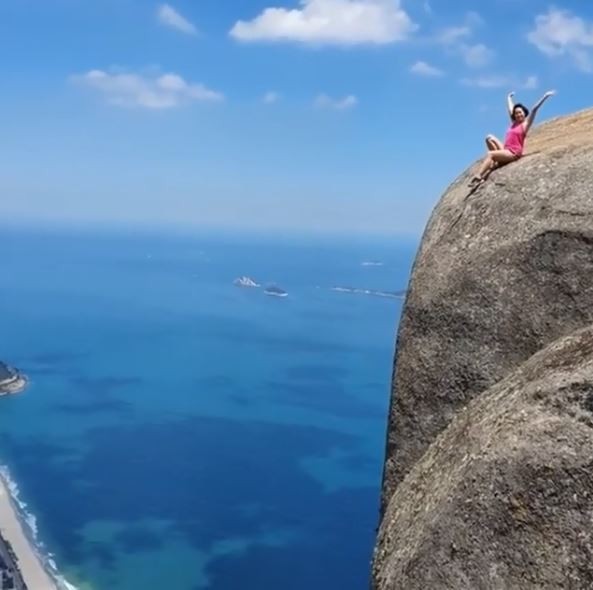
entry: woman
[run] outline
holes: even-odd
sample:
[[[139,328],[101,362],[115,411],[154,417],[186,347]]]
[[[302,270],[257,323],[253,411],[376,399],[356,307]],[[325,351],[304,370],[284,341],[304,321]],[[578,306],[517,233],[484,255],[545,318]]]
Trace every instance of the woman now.
[[[514,104],[513,100],[514,92],[510,93],[507,98],[508,111],[512,121],[506,135],[504,145],[494,136],[490,135],[486,136],[486,144],[489,151],[477,174],[473,176],[470,182],[470,186],[475,186],[483,182],[489,173],[495,168],[518,160],[523,154],[525,139],[539,109],[548,98],[554,95],[555,91],[549,91],[536,103],[531,112],[522,104]]]

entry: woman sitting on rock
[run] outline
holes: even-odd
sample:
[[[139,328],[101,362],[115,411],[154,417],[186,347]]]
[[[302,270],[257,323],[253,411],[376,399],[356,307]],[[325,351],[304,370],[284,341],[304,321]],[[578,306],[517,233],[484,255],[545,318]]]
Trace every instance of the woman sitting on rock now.
[[[508,111],[512,122],[507,132],[504,144],[493,135],[487,135],[486,144],[489,151],[477,174],[473,176],[470,182],[470,186],[476,186],[482,183],[494,168],[510,163],[519,159],[523,153],[525,139],[539,109],[548,98],[554,95],[555,91],[547,91],[530,112],[523,104],[514,104],[513,100],[514,92],[510,93],[507,98]]]

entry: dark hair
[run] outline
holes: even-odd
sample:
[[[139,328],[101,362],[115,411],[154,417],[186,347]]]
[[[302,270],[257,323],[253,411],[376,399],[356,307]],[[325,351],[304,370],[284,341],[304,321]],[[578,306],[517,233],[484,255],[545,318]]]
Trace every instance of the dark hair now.
[[[515,118],[515,110],[519,108],[523,111],[525,117],[529,116],[529,109],[522,104],[521,103],[517,103],[513,108],[512,115],[511,113],[511,118],[514,122]]]

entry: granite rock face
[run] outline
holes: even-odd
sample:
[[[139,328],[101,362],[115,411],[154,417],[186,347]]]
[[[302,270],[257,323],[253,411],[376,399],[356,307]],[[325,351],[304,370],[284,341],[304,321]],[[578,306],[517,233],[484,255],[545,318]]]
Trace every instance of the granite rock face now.
[[[547,122],[530,133],[524,158],[494,172],[486,183],[473,192],[466,186],[472,171],[468,170],[449,187],[432,214],[415,261],[397,338],[381,503],[381,525],[373,562],[373,589],[478,589],[593,588],[593,109]]]
[[[545,123],[530,134],[524,158],[493,173],[488,181],[472,194],[467,187],[469,171],[451,185],[433,211],[417,255],[399,329],[387,439],[381,511],[385,510],[398,483],[450,422],[456,412],[549,343],[593,322],[593,110]]]
[[[375,587],[384,590],[425,590],[430,589],[481,590],[591,589],[593,583],[593,328],[587,328],[550,345],[458,413],[397,488],[383,520],[375,553],[373,576]]]

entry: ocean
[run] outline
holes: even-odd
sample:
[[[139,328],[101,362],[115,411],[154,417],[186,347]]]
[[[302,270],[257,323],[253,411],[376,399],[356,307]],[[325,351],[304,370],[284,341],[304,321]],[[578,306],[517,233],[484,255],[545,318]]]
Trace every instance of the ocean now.
[[[379,494],[395,337],[403,299],[388,295],[405,289],[417,244],[413,241],[366,238],[244,236],[225,234],[170,235],[144,232],[58,231],[6,228],[1,233],[0,313],[2,320],[0,359],[22,370],[31,380],[25,393],[0,400],[0,458],[42,552],[70,583],[81,590],[358,590],[368,587],[371,554],[378,518]],[[265,295],[262,288],[238,288],[232,281],[243,275],[288,291],[284,298]],[[335,291],[334,286],[371,292]],[[389,296],[373,296],[374,289]]]

